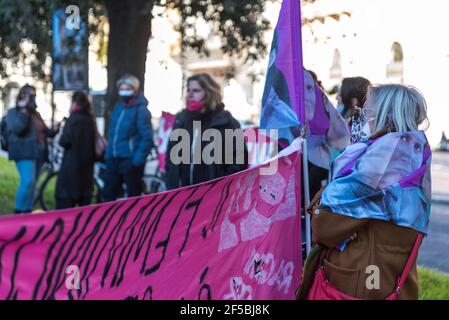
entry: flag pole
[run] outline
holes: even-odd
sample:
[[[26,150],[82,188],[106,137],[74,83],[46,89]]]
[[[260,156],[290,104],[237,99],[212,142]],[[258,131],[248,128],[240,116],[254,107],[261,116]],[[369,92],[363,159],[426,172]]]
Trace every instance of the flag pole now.
[[[303,172],[303,181],[304,193],[303,191],[304,199],[302,202],[304,203],[305,230],[306,234],[306,252],[308,257],[311,250],[311,221],[310,216],[307,212],[307,209],[310,203],[309,174],[308,166],[307,133],[306,119],[304,103],[304,67],[302,49],[302,43],[301,41],[296,49],[299,54],[299,63],[300,67],[298,83],[300,87],[298,91],[299,95],[299,106],[303,108],[302,118],[303,126],[302,130],[301,135],[303,139],[302,150],[302,168],[299,169]],[[302,42],[302,33],[301,10],[301,1],[299,0],[297,6],[292,7],[298,10],[297,14],[299,18],[299,38]],[[301,113],[301,109],[299,112]]]
[[[309,175],[308,164],[308,157],[307,138],[306,140],[307,133],[304,127],[302,134],[303,139],[302,150],[302,170],[303,174],[304,200],[303,199],[304,207],[305,226],[306,238],[306,252],[308,257],[311,250],[311,220],[310,216],[307,212],[307,208],[309,207],[310,203]]]

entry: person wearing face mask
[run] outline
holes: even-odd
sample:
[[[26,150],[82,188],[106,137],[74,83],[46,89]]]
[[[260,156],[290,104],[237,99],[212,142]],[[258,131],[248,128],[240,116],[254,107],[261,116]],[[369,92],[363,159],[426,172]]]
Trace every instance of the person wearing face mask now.
[[[5,118],[7,130],[8,150],[9,159],[15,161],[20,178],[18,189],[16,195],[15,214],[29,213],[32,211],[34,198],[36,181],[41,167],[47,158],[47,138],[55,136],[59,130],[58,126],[54,129],[49,129],[44,122],[37,110],[36,99],[36,90],[34,86],[26,85],[19,90],[15,107],[9,110]]]
[[[56,205],[56,209],[61,209],[72,208],[76,206],[84,206],[90,204],[92,196],[94,183],[93,175],[95,158],[96,160],[95,145],[96,127],[91,105],[88,96],[82,92],[74,92],[72,99],[72,106],[70,111],[70,115],[65,124],[59,143],[64,149],[64,155],[58,177],[55,191]]]
[[[226,140],[225,130],[229,129],[234,130],[240,129],[240,124],[225,108],[222,100],[220,87],[209,74],[197,74],[187,79],[187,91],[186,108],[177,115],[166,154],[166,182],[168,189],[174,189],[207,181],[238,172],[247,168],[248,164],[248,153],[241,134],[242,142],[234,137],[232,144]],[[190,161],[178,164],[172,158],[172,150],[178,142],[177,129],[187,132],[190,139],[190,154],[186,156]],[[222,148],[221,157],[221,163],[206,164],[202,156],[204,149],[213,146],[215,151]],[[214,137],[212,141],[202,141],[203,133],[209,129],[217,129],[221,136],[222,145]],[[227,164],[224,158],[226,154],[232,154],[232,163]],[[198,164],[195,160],[195,150],[199,150],[201,160]],[[201,125],[195,127],[194,122]]]
[[[416,259],[423,236],[427,234],[430,216],[431,198],[431,151],[424,132],[417,128],[427,122],[427,110],[425,99],[418,90],[413,87],[395,84],[370,87],[364,107],[368,127],[372,134],[368,139],[348,146],[332,165],[332,182],[315,196],[308,209],[312,222],[312,240],[316,245],[307,259],[302,285],[298,293],[298,299],[345,299],[418,299],[418,282]]]
[[[120,197],[123,193],[122,186],[124,182],[126,189],[126,193],[128,197],[140,196],[142,192],[142,179],[147,158],[152,148],[154,148],[153,133],[151,118],[151,114],[148,108],[148,102],[144,95],[140,90],[140,81],[133,75],[127,74],[118,80],[117,84],[118,92],[120,99],[117,103],[113,111],[110,126],[108,140],[108,144],[105,156],[106,164],[105,183],[105,187],[103,191],[103,197],[105,201],[113,201]]]

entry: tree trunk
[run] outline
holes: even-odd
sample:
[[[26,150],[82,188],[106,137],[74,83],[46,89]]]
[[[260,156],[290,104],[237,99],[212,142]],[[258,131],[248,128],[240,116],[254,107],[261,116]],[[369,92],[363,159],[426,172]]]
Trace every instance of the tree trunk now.
[[[108,64],[107,68],[108,76],[108,87],[106,101],[106,110],[105,115],[106,127],[106,132],[108,132],[112,111],[118,98],[116,83],[121,76],[128,73],[135,75],[141,80],[141,91],[144,87],[144,80],[146,60],[149,40],[151,33],[152,8],[153,10],[154,0],[135,0],[131,1],[105,0],[108,13],[109,23],[110,27],[108,49]]]

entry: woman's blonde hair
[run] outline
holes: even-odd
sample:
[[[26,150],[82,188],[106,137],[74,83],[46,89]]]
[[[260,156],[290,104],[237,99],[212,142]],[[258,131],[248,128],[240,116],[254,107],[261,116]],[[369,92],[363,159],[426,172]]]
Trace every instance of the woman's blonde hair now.
[[[378,132],[384,130],[401,132],[418,130],[418,127],[426,121],[426,130],[429,123],[427,116],[427,104],[422,94],[415,87],[396,84],[388,84],[386,85],[378,85],[369,87],[369,94],[372,106],[376,113],[375,122],[375,131]]]
[[[187,86],[192,81],[197,81],[201,87],[205,92],[205,96],[203,102],[207,108],[211,110],[215,110],[221,103],[222,105],[222,100],[221,89],[219,85],[209,74],[205,73],[201,73],[192,76],[187,79]]]

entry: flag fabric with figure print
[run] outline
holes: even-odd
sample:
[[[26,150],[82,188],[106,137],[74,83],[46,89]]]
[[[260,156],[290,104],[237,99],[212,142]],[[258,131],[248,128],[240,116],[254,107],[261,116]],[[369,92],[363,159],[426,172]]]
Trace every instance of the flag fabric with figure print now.
[[[301,231],[298,170],[301,142],[299,139],[269,162],[236,174],[193,186],[152,195],[98,205],[35,215],[0,217],[0,300],[9,299],[105,300],[113,299],[191,300],[202,299],[225,300],[252,300],[295,299],[295,291],[299,286],[302,267],[301,256]],[[269,167],[278,169],[268,175]]]
[[[431,150],[424,131],[411,131],[409,132],[396,132],[388,133],[348,146],[344,152],[334,161],[332,169],[333,180],[322,193],[321,200],[321,206],[335,213],[357,219],[374,219],[386,221],[400,226],[414,229],[427,235],[431,205]],[[345,248],[345,241],[340,248]]]
[[[265,129],[283,129],[297,126],[304,123],[304,105],[302,47],[300,1],[298,0],[283,0],[282,5],[274,35],[270,55],[262,103],[262,107],[260,124],[260,128]]]

